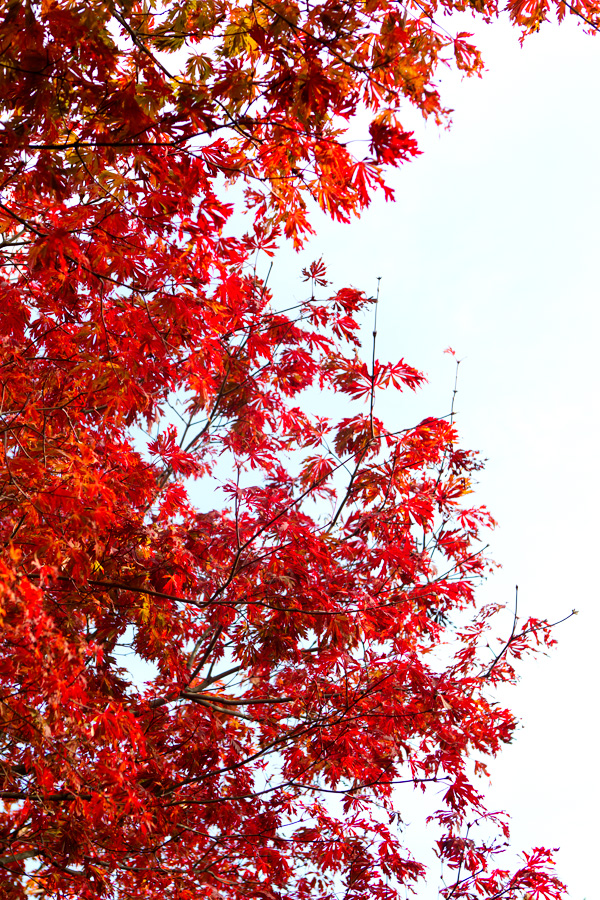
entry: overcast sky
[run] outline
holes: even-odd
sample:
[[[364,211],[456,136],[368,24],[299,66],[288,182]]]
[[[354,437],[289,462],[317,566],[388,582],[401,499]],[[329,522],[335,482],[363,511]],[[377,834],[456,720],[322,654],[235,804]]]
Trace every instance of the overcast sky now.
[[[533,845],[560,846],[559,874],[569,884],[574,900],[598,898],[597,856],[599,792],[597,775],[600,618],[596,577],[599,509],[598,294],[600,179],[597,153],[600,135],[600,43],[570,24],[530,37],[521,50],[517,34],[500,23],[477,31],[488,69],[483,79],[444,78],[445,101],[455,110],[450,132],[416,123],[424,155],[396,175],[397,203],[377,202],[359,222],[344,227],[319,220],[318,233],[302,260],[324,257],[335,287],[350,284],[374,293],[377,276],[382,276],[378,347],[380,357],[403,358],[427,372],[430,386],[395,412],[409,422],[448,411],[454,374],[452,358],[442,352],[450,344],[462,360],[457,405],[463,446],[479,449],[488,462],[477,494],[500,523],[491,540],[493,555],[504,567],[482,590],[482,598],[511,602],[518,582],[522,614],[559,619],[575,607],[580,613],[556,630],[560,645],[550,658],[522,666],[523,681],[504,698],[523,720],[523,730],[493,767],[492,804],[512,811],[514,844],[527,849]],[[271,282],[277,293],[304,295],[299,262],[285,253],[276,259]]]

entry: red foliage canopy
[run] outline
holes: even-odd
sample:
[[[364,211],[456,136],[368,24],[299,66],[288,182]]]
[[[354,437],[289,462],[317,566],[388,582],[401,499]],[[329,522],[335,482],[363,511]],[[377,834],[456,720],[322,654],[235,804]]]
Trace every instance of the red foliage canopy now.
[[[441,121],[445,114],[434,81],[437,63],[450,58],[469,75],[482,65],[465,32],[454,36],[435,17],[467,10],[486,19],[496,14],[495,0],[329,0],[297,4],[291,0],[3,0],[0,7],[0,362],[1,368],[0,607],[3,635],[0,659],[0,887],[2,898],[272,898],[392,898],[424,876],[396,829],[403,791],[433,781],[441,791],[434,838],[447,875],[443,897],[538,898],[560,896],[547,851],[534,849],[516,872],[495,868],[494,855],[507,834],[472,783],[473,758],[495,753],[514,731],[513,716],[493,702],[494,685],[515,679],[511,659],[550,636],[545,622],[526,621],[490,661],[480,644],[493,609],[473,610],[473,587],[486,568],[478,535],[490,518],[464,502],[477,458],[459,449],[453,423],[433,418],[397,433],[373,415],[376,390],[417,388],[422,376],[405,363],[365,365],[358,356],[358,315],[372,301],[349,287],[329,294],[322,263],[305,272],[313,293],[294,308],[275,304],[254,263],[257,253],[272,254],[282,233],[298,245],[309,230],[307,198],[346,221],[383,185],[382,164],[398,165],[418,151],[397,117],[404,101]],[[245,236],[237,236],[224,190],[232,180],[244,184],[245,209],[255,217]],[[337,392],[348,404],[339,420],[310,413],[310,387]],[[549,14],[546,0],[508,3],[513,22],[531,32]],[[371,155],[357,159],[345,139],[350,121],[368,111]],[[594,26],[599,12],[593,0],[576,0],[566,7]],[[445,656],[432,652],[450,635]]]

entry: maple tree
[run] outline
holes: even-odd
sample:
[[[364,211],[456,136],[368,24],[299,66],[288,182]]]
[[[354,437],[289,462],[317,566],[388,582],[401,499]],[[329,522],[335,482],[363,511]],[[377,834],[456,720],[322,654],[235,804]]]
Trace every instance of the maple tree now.
[[[321,260],[305,270],[307,299],[293,306],[275,302],[258,265],[285,238],[300,246],[310,230],[310,201],[343,222],[367,206],[378,188],[392,198],[383,173],[419,152],[398,118],[405,102],[441,122],[447,117],[434,78],[441,62],[477,75],[483,64],[466,31],[449,32],[453,15],[497,16],[495,0],[382,0],[153,2],[149,0],[4,0],[0,7],[0,356],[1,362],[0,577],[0,876],[2,897],[95,898],[390,898],[421,884],[425,870],[403,844],[399,787],[433,785],[439,799],[433,833],[445,873],[442,897],[558,898],[563,892],[548,850],[535,849],[512,871],[497,864],[509,832],[502,816],[487,812],[475,778],[515,730],[514,717],[493,700],[496,685],[515,680],[514,661],[531,648],[553,642],[546,621],[519,622],[491,659],[485,634],[497,609],[474,607],[474,588],[488,567],[479,537],[491,518],[466,500],[478,457],[460,449],[453,421],[433,417],[396,432],[374,414],[377,390],[418,388],[423,376],[404,361],[388,364],[359,357],[359,316],[373,301],[355,288],[330,289]],[[594,31],[600,11],[593,1],[510,0],[508,15],[526,33],[570,10]],[[313,415],[308,390],[336,392],[338,416]],[[368,121],[363,156],[353,152],[347,129]],[[238,225],[226,187],[235,181],[247,224]]]

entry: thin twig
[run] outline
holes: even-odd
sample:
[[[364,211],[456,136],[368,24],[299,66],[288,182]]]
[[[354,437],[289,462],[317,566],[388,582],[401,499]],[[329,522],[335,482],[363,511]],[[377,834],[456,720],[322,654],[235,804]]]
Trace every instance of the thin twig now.
[[[370,398],[370,429],[371,439],[374,438],[373,418],[374,414],[375,387],[375,375],[376,353],[377,321],[378,306],[380,290],[381,275],[377,279],[377,289],[375,301],[374,319],[372,349],[371,391]]]
[[[457,394],[457,390],[458,376],[459,367],[461,360],[456,359],[456,364],[454,386],[452,396],[450,415],[449,420],[450,424],[453,424],[455,399]]]
[[[494,659],[483,677],[488,678],[496,665],[507,651],[515,637],[516,627],[518,619],[518,584],[515,587],[515,600],[513,622],[510,636],[501,650]]]

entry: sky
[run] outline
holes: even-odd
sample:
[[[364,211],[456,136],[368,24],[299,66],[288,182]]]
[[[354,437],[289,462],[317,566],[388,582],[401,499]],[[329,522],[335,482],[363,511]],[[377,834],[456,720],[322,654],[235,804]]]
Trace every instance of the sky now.
[[[454,109],[452,129],[442,130],[407,115],[405,124],[415,128],[424,154],[393,175],[396,203],[375,202],[361,220],[345,226],[317,218],[317,235],[299,259],[286,250],[277,256],[270,282],[276,295],[300,298],[306,293],[299,274],[305,262],[323,256],[335,288],[351,284],[372,294],[382,277],[377,350],[380,358],[403,358],[427,373],[430,384],[415,397],[382,399],[379,414],[399,416],[406,424],[449,412],[454,376],[453,359],[442,351],[451,345],[461,361],[456,406],[463,447],[478,449],[488,464],[480,477],[476,501],[486,504],[500,525],[491,537],[491,554],[503,567],[480,591],[481,599],[511,603],[518,583],[520,613],[556,621],[576,608],[579,614],[557,628],[558,646],[550,656],[523,664],[521,683],[501,697],[523,721],[516,740],[492,766],[493,780],[486,792],[491,805],[511,811],[513,845],[559,847],[559,875],[568,883],[573,900],[598,898],[596,817],[600,802],[597,772],[600,617],[595,563],[599,503],[598,452],[599,239],[600,41],[570,23],[546,28],[519,47],[518,34],[501,22],[477,27],[476,37],[488,68],[482,79],[461,80],[450,72],[441,79],[443,99]]]

